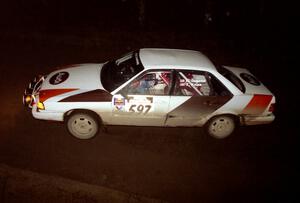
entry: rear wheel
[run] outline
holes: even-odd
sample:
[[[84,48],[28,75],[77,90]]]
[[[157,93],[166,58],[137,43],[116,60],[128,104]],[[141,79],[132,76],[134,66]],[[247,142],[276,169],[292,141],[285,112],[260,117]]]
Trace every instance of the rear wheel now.
[[[79,139],[89,139],[93,137],[98,133],[99,129],[99,121],[96,115],[93,114],[89,112],[81,111],[74,111],[67,119],[67,123],[66,121],[68,132],[69,130],[70,134]]]
[[[213,117],[213,118],[209,120],[209,121],[206,125],[206,130],[209,135],[213,137],[218,139],[222,139],[227,137],[233,133],[236,127],[235,117],[228,115],[221,115],[219,116]]]

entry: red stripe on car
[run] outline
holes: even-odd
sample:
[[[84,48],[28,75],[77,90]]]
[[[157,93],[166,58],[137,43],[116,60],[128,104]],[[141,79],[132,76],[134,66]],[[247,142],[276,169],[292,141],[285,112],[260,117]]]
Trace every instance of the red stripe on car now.
[[[271,95],[263,95],[255,94],[248,104],[247,105],[242,112],[244,114],[259,114],[264,112],[270,103],[272,99],[273,96]]]
[[[78,89],[47,89],[45,90],[41,90],[39,93],[39,98],[40,102],[43,102],[48,99],[55,96],[69,92],[76,90]]]

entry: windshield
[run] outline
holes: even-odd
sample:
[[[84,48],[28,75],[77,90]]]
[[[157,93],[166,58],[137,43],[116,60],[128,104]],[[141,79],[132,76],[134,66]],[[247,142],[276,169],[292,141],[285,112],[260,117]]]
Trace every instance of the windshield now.
[[[219,73],[220,73],[227,79],[232,83],[239,89],[244,93],[245,93],[245,87],[240,79],[229,70],[223,67],[219,66],[217,69]]]
[[[143,70],[143,67],[141,63],[139,58],[138,51],[134,51],[136,52],[131,52],[117,59],[109,61],[103,65],[103,67],[101,73],[101,81],[104,88],[110,92],[111,92],[127,81],[138,73]]]

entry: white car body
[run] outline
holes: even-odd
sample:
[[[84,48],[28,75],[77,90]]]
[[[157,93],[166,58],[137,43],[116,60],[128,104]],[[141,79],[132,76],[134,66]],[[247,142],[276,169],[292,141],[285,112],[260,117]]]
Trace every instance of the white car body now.
[[[97,114],[102,124],[107,125],[163,126],[204,126],[210,119],[220,115],[231,115],[237,118],[238,122],[243,125],[265,124],[273,121],[275,117],[272,111],[275,103],[275,96],[246,69],[223,66],[223,70],[227,72],[234,80],[238,80],[238,86],[221,74],[210,60],[200,52],[188,50],[164,49],[141,49],[134,53],[130,53],[113,62],[118,65],[129,59],[135,61],[143,69],[112,90],[108,90],[101,79],[102,69],[108,62],[100,64],[81,64],[55,71],[42,78],[39,85],[32,88],[30,107],[32,107],[33,118],[45,120],[64,121],[75,110],[86,110]],[[131,89],[135,81],[141,82],[144,76],[159,77],[151,80],[158,82],[157,86],[164,85],[168,92],[164,93],[130,94]],[[212,81],[217,89],[225,89],[218,96],[212,85]],[[197,93],[183,93],[184,88]],[[205,89],[206,84],[209,93],[204,93],[200,88]],[[179,95],[175,95],[176,89],[180,89]],[[188,76],[193,77],[198,79],[189,79]],[[224,91],[227,95],[220,95]],[[39,102],[43,108],[38,107]],[[152,81],[148,78],[147,82]],[[129,92],[124,94],[125,90]]]

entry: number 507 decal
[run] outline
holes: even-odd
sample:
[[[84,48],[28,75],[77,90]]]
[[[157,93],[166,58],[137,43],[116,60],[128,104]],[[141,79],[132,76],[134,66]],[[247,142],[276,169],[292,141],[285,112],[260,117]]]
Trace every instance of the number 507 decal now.
[[[141,104],[137,105],[136,104],[132,104],[129,109],[129,112],[138,113],[142,113],[147,114],[150,110],[152,106],[150,105],[145,105]]]

